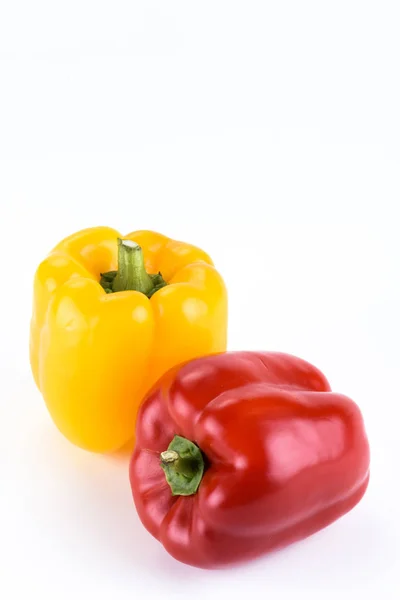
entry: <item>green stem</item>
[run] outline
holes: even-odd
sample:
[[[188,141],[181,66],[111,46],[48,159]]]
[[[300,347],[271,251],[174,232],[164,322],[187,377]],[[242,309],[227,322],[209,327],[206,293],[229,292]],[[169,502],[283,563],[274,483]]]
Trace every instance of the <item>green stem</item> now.
[[[141,247],[135,242],[131,240],[122,239],[118,239],[118,270],[100,274],[100,284],[107,293],[111,293],[129,290],[138,291],[144,294],[149,298],[159,290],[168,284],[162,277],[161,273],[153,274],[148,274],[145,268],[143,252]]]
[[[201,482],[204,471],[204,460],[200,448],[190,441],[185,438],[179,436],[175,436],[166,451],[160,453],[161,465],[165,473],[166,479],[171,488],[172,495],[190,495],[195,494]]]
[[[143,253],[142,249],[136,242],[129,240],[118,239],[118,272],[114,280],[112,288],[114,292],[129,290],[133,290],[141,292],[147,295],[153,289],[153,283],[151,278],[145,269]]]

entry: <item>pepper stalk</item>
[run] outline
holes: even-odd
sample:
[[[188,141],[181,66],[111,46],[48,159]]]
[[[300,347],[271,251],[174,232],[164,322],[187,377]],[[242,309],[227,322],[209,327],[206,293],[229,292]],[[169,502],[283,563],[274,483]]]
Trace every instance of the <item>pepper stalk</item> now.
[[[141,292],[149,298],[158,290],[167,285],[161,274],[150,274],[146,271],[143,252],[141,246],[132,240],[118,238],[118,270],[101,273],[100,284],[107,293],[113,293],[130,290]]]

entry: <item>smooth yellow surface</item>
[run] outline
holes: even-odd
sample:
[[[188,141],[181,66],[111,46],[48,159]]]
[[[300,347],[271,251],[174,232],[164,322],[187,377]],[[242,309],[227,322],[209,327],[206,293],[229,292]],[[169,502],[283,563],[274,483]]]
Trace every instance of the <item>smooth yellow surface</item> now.
[[[225,350],[227,341],[227,296],[224,282],[207,254],[194,246],[173,240],[152,231],[137,231],[124,236],[110,228],[99,227],[81,231],[62,241],[39,266],[35,275],[33,312],[31,324],[30,352],[32,372],[50,413],[59,430],[74,444],[93,452],[114,452],[133,440],[137,410],[143,396],[164,372],[178,363],[200,356]],[[127,291],[107,294],[99,284],[100,273],[117,269],[117,237],[134,240],[143,248],[147,272],[154,273],[160,272],[169,285],[159,290],[149,299],[138,291]]]

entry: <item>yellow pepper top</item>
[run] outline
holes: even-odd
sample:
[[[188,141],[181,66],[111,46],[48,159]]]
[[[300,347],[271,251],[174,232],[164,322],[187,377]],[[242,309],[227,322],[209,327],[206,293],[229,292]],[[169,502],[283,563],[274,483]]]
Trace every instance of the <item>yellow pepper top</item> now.
[[[81,231],[63,240],[38,267],[35,277],[30,346],[32,372],[50,413],[59,430],[74,444],[95,452],[114,452],[134,439],[136,413],[141,399],[162,374],[175,365],[199,356],[226,350],[227,338],[227,295],[223,280],[207,254],[195,246],[172,240],[161,234],[149,231],[135,231],[123,237],[112,228],[98,227]]]

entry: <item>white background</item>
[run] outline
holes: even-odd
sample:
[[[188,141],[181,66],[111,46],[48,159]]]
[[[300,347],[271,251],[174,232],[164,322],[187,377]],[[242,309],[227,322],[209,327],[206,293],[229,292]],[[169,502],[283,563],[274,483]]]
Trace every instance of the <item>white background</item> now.
[[[102,1],[74,0],[67,2],[2,0],[0,4],[0,245],[1,268],[0,403],[0,597],[5,600],[30,597],[77,598],[247,598],[302,599],[399,598],[400,532],[398,479],[399,475],[400,253],[398,207],[400,195],[400,17],[397,1],[275,2]],[[126,464],[113,458],[90,455],[71,446],[54,428],[32,381],[28,361],[28,335],[33,274],[37,264],[59,239],[81,228],[101,224],[112,225],[123,232],[146,227],[205,247],[225,277],[230,296],[230,349],[276,349],[300,355],[323,370],[335,389],[353,397],[362,408],[371,443],[372,475],[367,495],[352,512],[319,534],[280,553],[228,571],[206,572],[176,563],[141,526],[131,500]]]

